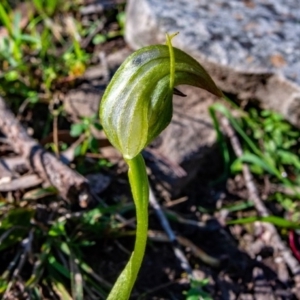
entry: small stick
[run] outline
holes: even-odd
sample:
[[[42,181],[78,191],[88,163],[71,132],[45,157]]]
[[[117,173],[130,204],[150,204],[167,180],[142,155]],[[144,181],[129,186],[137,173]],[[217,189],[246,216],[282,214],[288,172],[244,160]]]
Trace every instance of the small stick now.
[[[151,187],[150,186],[149,192],[150,190],[149,197],[149,201],[156,214],[160,221],[161,225],[166,233],[168,237],[168,238],[172,244],[174,252],[176,256],[179,260],[182,268],[186,271],[188,275],[192,278],[194,277],[192,269],[188,261],[183,252],[180,248],[178,244],[177,239],[164,213],[155,196]]]
[[[11,289],[16,282],[17,280],[17,278],[23,268],[24,265],[27,257],[31,251],[32,246],[33,236],[34,231],[32,228],[29,233],[28,237],[23,240],[22,243],[23,250],[20,250],[17,255],[19,255],[16,257],[20,260],[19,261],[17,268],[14,271],[12,275],[12,278],[10,282],[7,287],[7,288],[3,297],[3,299],[6,299]],[[16,260],[14,260],[14,265],[16,262]]]
[[[174,212],[167,209],[163,210],[168,214],[175,218],[176,220],[176,222],[193,226],[203,229],[204,229],[206,225],[205,226],[204,222],[200,222],[188,219],[186,219],[182,217],[177,213]]]
[[[180,236],[177,236],[177,240],[178,242],[181,246],[190,248],[190,249],[194,256],[198,258],[208,265],[212,267],[216,268],[220,266],[220,260],[217,259],[209,255],[201,249],[188,239],[184,237]],[[171,242],[169,238],[164,232],[149,230],[148,232],[148,236],[151,240],[161,242]]]
[[[81,48],[85,49],[88,46],[95,36],[97,34],[103,30],[104,26],[105,25],[103,21],[100,21],[96,28],[85,38],[80,42]]]
[[[243,173],[245,181],[245,184],[248,190],[250,199],[252,200],[258,213],[261,217],[264,217],[269,216],[268,210],[267,209],[260,198],[258,194],[258,192],[253,180],[253,177],[251,173],[247,164],[243,164]],[[234,131],[229,122],[227,118],[221,118],[221,122],[227,135],[229,138],[234,151],[237,157],[241,157],[243,155],[243,151],[241,147],[240,143]]]
[[[85,200],[90,198],[89,186],[87,180],[81,175],[64,164],[54,156],[48,152],[32,138],[28,135],[26,131],[12,113],[6,106],[4,99],[0,96],[0,129],[5,135],[16,153],[20,154],[25,160],[28,166],[44,180],[48,182],[56,188],[64,199],[71,201],[77,201],[82,206],[86,205]]]
[[[262,225],[265,229],[271,233],[273,240],[274,246],[281,255],[287,265],[294,276],[296,287],[300,288],[300,266],[298,262],[293,255],[291,251],[282,240],[276,229],[274,225],[270,223],[262,223]],[[245,183],[249,193],[249,197],[253,202],[256,209],[260,217],[265,217],[269,216],[269,213],[263,202],[260,198],[251,173],[247,164],[243,164],[243,174],[245,179]],[[221,117],[221,123],[227,136],[229,137],[232,147],[237,157],[241,157],[243,155],[243,151],[239,141],[232,127],[229,122],[227,118]]]
[[[58,116],[56,112],[55,112],[53,116],[53,135],[54,151],[56,156],[59,160],[60,155],[59,148],[58,131]]]
[[[31,188],[38,185],[42,183],[42,179],[38,176],[36,174],[32,174],[30,175],[24,175],[21,177],[15,179],[4,181],[5,178],[1,178],[0,181],[0,192],[4,192],[15,191],[22,189],[26,189]]]
[[[145,299],[145,297],[152,293],[153,293],[166,288],[179,282],[181,281],[178,280],[173,280],[175,281],[170,281],[154,287],[155,288],[153,288],[149,290],[148,290],[137,298],[137,300],[141,300]]]

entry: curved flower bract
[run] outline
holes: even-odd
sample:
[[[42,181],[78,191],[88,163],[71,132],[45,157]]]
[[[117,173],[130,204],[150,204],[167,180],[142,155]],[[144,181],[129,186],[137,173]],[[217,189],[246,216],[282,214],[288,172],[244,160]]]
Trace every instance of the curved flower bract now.
[[[211,78],[201,65],[189,55],[178,49],[172,47],[169,36],[168,39],[168,46],[164,45],[157,45],[145,47],[135,52],[127,58],[114,75],[103,96],[100,108],[100,117],[103,128],[110,142],[122,153],[125,158],[130,159],[134,157],[138,154],[156,137],[163,131],[170,122],[172,117],[172,99],[174,86],[182,84],[186,84],[202,88],[218,96],[222,96],[222,92],[218,89]]]

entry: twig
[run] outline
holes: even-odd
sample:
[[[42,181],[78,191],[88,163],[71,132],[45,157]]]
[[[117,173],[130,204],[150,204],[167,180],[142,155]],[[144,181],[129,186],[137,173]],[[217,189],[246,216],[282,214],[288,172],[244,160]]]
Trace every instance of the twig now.
[[[201,229],[204,229],[206,225],[204,224],[206,223],[202,222],[186,219],[182,217],[178,214],[174,212],[167,209],[163,210],[168,214],[175,218],[176,222],[193,226],[197,227]]]
[[[276,229],[274,225],[270,223],[262,223],[262,225],[265,229],[271,233],[273,240],[273,245],[281,255],[287,265],[294,276],[296,287],[300,288],[300,266],[298,262],[293,255],[291,251],[282,240]],[[243,173],[245,181],[245,184],[248,190],[249,197],[253,202],[256,209],[260,217],[265,217],[269,216],[269,212],[260,198],[251,173],[247,164],[243,164]],[[226,118],[222,117],[221,120],[222,125],[226,134],[229,138],[233,149],[237,157],[241,157],[243,155],[243,151],[239,141],[234,131],[229,122]]]
[[[2,159],[0,159],[0,186],[4,184],[6,184],[10,182],[14,177],[14,176],[13,172],[9,169]]]
[[[59,160],[60,155],[59,151],[59,147],[58,132],[58,116],[56,112],[55,112],[53,116],[53,135],[54,151],[56,156]]]
[[[78,261],[74,255],[72,251],[70,251],[69,259],[71,280],[71,293],[73,297],[73,299],[83,299],[83,278],[81,273],[77,265]]]
[[[161,225],[166,233],[168,237],[168,238],[172,244],[174,252],[176,256],[180,262],[181,266],[187,273],[192,279],[193,277],[193,272],[191,267],[188,261],[183,252],[180,248],[177,241],[176,237],[170,225],[161,208],[161,207],[156,199],[156,198],[151,187],[150,188],[149,201],[156,214],[160,221]]]
[[[63,198],[70,201],[77,201],[81,206],[81,200],[85,200],[90,198],[88,181],[84,177],[64,164],[50,153],[48,152],[32,138],[28,136],[26,131],[6,106],[4,99],[0,96],[0,129],[6,136],[15,152],[23,156],[29,167],[35,172],[44,180],[45,180],[55,187]]]
[[[291,188],[287,186],[275,184],[270,184],[270,189],[271,193],[279,192],[290,196],[295,196],[295,192],[299,194],[300,194],[300,189],[299,187],[295,187]]]
[[[145,297],[152,293],[153,293],[166,288],[179,282],[179,280],[173,280],[175,281],[170,281],[154,287],[155,288],[153,288],[149,290],[148,290],[137,298],[137,300],[141,300],[145,299]]]
[[[28,97],[27,99],[24,100],[26,101],[23,101],[18,110],[17,119],[20,120],[21,116],[30,102]]]
[[[0,237],[0,246],[4,240],[11,234],[11,232],[17,229],[21,229],[21,230],[25,228],[21,226],[14,226],[10,228],[5,231]]]
[[[28,166],[26,165],[26,161],[23,157],[17,156],[13,157],[3,157],[0,159],[0,163],[6,170],[6,171],[11,173],[14,175],[17,173],[26,173],[28,170]]]
[[[3,299],[6,299],[11,289],[16,282],[18,276],[23,268],[24,265],[26,261],[26,259],[31,250],[33,238],[33,235],[34,229],[31,229],[29,233],[28,237],[23,240],[22,243],[23,250],[20,250],[17,255],[13,262],[15,263],[11,266],[9,266],[9,268],[13,268],[17,261],[18,259],[19,261],[18,265],[12,274],[12,278],[7,288],[3,297]]]
[[[177,239],[180,244],[185,247],[189,247],[192,252],[195,256],[199,258],[208,265],[212,267],[216,268],[220,266],[220,261],[217,259],[209,255],[201,249],[186,238],[181,236],[177,236]]]
[[[116,240],[114,242],[117,247],[127,255],[129,256],[131,255],[131,251],[127,250],[121,243]]]
[[[254,183],[252,174],[251,173],[247,164],[243,164],[243,173],[246,187],[247,187],[250,199],[252,200],[256,209],[261,217],[265,217],[269,215],[267,208],[265,206],[259,196],[258,193],[257,189]],[[229,122],[227,118],[221,118],[221,122],[227,135],[229,138],[232,146],[235,153],[238,158],[242,156],[243,155],[243,151],[241,147],[240,143],[234,131]]]
[[[204,251],[193,243],[188,239],[184,237],[180,236],[176,236],[178,242],[181,246],[190,248],[190,249],[194,256],[198,258],[205,263],[210,266],[215,268],[220,266],[220,261],[204,252]],[[152,240],[160,242],[171,242],[169,238],[165,233],[158,231],[149,230],[148,233],[148,237]]]
[[[65,164],[69,164],[73,161],[75,157],[75,153],[76,149],[85,139],[85,135],[82,134],[75,142],[70,145],[67,149],[60,153],[60,157],[61,161],[65,163]]]
[[[32,243],[34,236],[34,229],[31,229],[29,233],[27,238],[25,238],[22,242],[22,246],[24,250],[22,254],[21,255],[19,263],[17,268],[14,270],[13,275],[13,279],[16,279],[17,277],[20,273],[25,263],[26,259],[28,255],[31,251],[32,247]]]
[[[40,177],[35,174],[30,174],[32,175],[24,175],[21,177],[14,179],[10,179],[6,181],[3,181],[4,178],[1,178],[0,183],[0,191],[3,192],[16,191],[22,189],[26,189],[31,188],[38,185],[42,183],[42,181]]]
[[[112,288],[112,284],[107,281],[94,272],[92,268],[89,265],[79,262],[79,265],[84,272],[90,276],[102,286],[108,289],[110,289]]]
[[[19,259],[22,254],[22,249],[19,249],[15,256],[14,256],[13,260],[11,260],[7,268],[3,274],[2,275],[2,279],[7,279],[10,275],[12,271],[15,267]],[[6,290],[8,292],[10,288],[9,285]]]
[[[99,55],[99,60],[100,60],[103,73],[103,81],[108,83],[109,82],[110,74],[110,68],[106,55],[104,51],[100,51],[98,57]]]
[[[116,220],[120,221],[122,224],[122,226],[129,226],[133,228],[135,228],[135,225],[133,224],[133,220],[135,220],[135,217],[132,221],[132,219],[128,220],[123,217],[123,216],[118,213],[115,215]],[[98,195],[96,195],[92,190],[91,193],[94,199],[99,203],[105,207],[109,207],[108,206]]]
[[[182,197],[180,198],[172,201],[168,201],[168,202],[164,204],[164,207],[168,207],[168,208],[179,204],[184,202],[188,200],[188,197]]]
[[[85,49],[90,43],[95,36],[97,34],[101,31],[103,30],[104,26],[105,25],[103,21],[100,20],[96,28],[86,37],[80,42],[81,48]]]

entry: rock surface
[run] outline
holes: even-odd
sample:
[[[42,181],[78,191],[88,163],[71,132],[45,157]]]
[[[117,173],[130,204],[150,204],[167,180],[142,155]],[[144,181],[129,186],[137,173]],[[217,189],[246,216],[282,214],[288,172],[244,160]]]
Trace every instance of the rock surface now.
[[[184,0],[128,0],[127,13],[126,39],[131,47],[136,48],[150,44],[165,42],[165,32],[181,32],[174,40],[174,45],[196,57],[205,66],[221,88],[226,92],[237,95],[240,100],[245,101],[252,100],[259,101],[264,108],[273,109],[281,113],[291,122],[300,127],[300,4],[300,0],[216,0],[212,1]]]

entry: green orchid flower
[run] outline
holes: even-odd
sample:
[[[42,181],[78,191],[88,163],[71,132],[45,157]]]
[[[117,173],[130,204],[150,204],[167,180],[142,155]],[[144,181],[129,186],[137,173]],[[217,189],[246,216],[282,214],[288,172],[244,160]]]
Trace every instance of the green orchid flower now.
[[[167,127],[172,118],[172,99],[175,86],[183,84],[191,85],[204,89],[217,96],[222,97],[222,93],[202,66],[194,59],[184,52],[172,46],[171,41],[176,34],[171,36],[167,35],[167,45],[157,45],[145,47],[135,52],[127,58],[117,71],[108,86],[103,96],[100,107],[100,120],[107,137],[113,146],[121,152],[129,167],[128,175],[135,204],[137,217],[136,239],[134,249],[129,261],[116,282],[107,299],[111,300],[128,300],[143,259],[147,240],[149,187],[144,160],[140,152]]]

